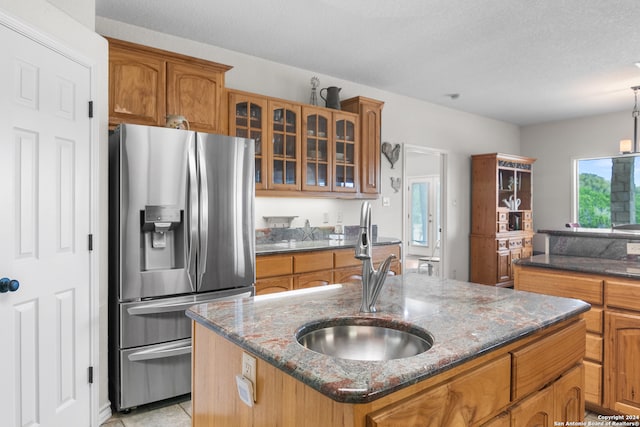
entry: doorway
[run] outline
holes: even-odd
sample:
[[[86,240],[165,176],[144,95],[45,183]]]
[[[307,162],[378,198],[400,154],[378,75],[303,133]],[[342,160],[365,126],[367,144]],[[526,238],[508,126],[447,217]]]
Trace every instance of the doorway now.
[[[444,277],[445,266],[444,251],[445,242],[444,211],[445,169],[446,153],[439,150],[405,144],[403,144],[403,180],[404,184],[403,199],[403,255],[405,259],[404,266],[418,268],[421,273],[422,263],[420,259],[436,259],[435,268],[428,270],[431,274]],[[406,259],[415,261],[408,263]]]

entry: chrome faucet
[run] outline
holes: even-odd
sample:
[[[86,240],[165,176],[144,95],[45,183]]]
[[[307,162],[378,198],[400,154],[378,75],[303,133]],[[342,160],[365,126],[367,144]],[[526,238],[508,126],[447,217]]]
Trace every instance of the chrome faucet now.
[[[369,201],[362,202],[358,239],[355,250],[355,257],[363,262],[362,269],[362,301],[360,309],[361,312],[370,313],[376,312],[375,304],[385,280],[389,270],[391,261],[396,257],[393,254],[389,256],[380,265],[378,271],[375,270],[372,260],[372,245],[371,238],[372,234],[371,213],[371,207]]]

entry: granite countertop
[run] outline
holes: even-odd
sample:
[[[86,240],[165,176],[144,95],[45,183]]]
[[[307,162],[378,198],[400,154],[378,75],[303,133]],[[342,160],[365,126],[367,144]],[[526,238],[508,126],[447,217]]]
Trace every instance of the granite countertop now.
[[[339,402],[356,403],[368,402],[435,375],[523,337],[588,310],[590,306],[582,301],[436,278],[415,273],[388,278],[377,304],[378,312],[373,314],[359,313],[361,286],[353,284],[334,285],[228,301],[197,305],[186,311],[189,317],[334,400]],[[334,358],[305,349],[296,341],[295,334],[300,327],[313,321],[344,318],[354,316],[397,322],[429,331],[435,340],[430,350],[416,356],[388,361],[360,361]]]
[[[338,248],[354,248],[356,244],[356,240],[336,240],[328,239],[326,240],[289,241],[284,242],[256,244],[256,255],[264,255],[291,252],[322,250]],[[379,245],[385,245],[400,244],[401,240],[394,238],[390,238],[378,237],[373,243],[374,246]]]
[[[559,255],[539,254],[528,258],[520,259],[513,262],[519,265],[573,271],[583,273],[606,275],[616,276],[634,279],[640,279],[640,263],[635,260],[619,260],[600,258],[573,256]]]
[[[536,231],[539,233],[557,236],[566,236],[570,237],[574,236],[603,238],[626,239],[636,239],[640,240],[640,230],[627,229],[597,228],[565,228],[563,229],[549,229],[547,230],[543,229]]]

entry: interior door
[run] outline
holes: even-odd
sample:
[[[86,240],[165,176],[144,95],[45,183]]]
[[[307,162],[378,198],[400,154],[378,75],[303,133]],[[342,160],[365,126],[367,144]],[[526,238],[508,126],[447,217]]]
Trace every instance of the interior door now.
[[[0,276],[15,280],[11,289],[0,289],[0,315],[0,341],[4,350],[0,356],[0,410],[3,426],[87,426],[91,424],[90,387],[87,374],[90,361],[90,253],[88,249],[88,237],[90,230],[90,123],[87,112],[90,93],[90,70],[45,46],[0,24],[0,184],[0,196],[3,201],[0,217]]]
[[[409,250],[409,254],[428,256],[439,256],[440,238],[440,192],[439,175],[429,175],[431,176],[414,177],[408,178],[408,212],[407,231]]]

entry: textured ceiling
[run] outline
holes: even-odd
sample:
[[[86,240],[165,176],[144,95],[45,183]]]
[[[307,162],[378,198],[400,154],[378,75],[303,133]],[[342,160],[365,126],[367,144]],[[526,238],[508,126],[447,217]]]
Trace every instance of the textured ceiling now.
[[[640,69],[633,64],[640,60],[640,2],[634,0],[276,0],[96,0],[96,15],[236,51],[477,114],[522,125],[625,110],[631,115],[634,99],[630,87],[640,85]],[[447,95],[460,93],[456,100]]]

